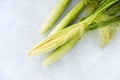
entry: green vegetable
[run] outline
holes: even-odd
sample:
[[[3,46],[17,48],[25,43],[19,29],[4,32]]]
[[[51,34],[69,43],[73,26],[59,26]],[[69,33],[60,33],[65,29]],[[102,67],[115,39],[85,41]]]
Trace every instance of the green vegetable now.
[[[42,25],[42,27],[40,31],[42,33],[43,33],[47,32],[50,27],[51,29],[51,27],[56,21],[60,16],[66,8],[71,0],[59,0],[59,1],[56,6],[55,6],[51,12],[50,14],[49,12],[49,14],[45,20]]]
[[[76,45],[79,40],[83,38],[87,31],[90,31],[96,29],[100,29],[100,32],[101,30],[103,40],[102,41],[103,46],[106,46],[114,36],[118,29],[118,27],[120,24],[120,0],[83,0],[77,4],[63,19],[53,30],[47,38],[42,41],[31,50],[29,51],[28,55],[32,56],[33,55],[39,55],[47,53],[52,51],[52,53],[43,61],[43,65],[46,66],[48,66],[54,63],[64,56],[67,53]],[[86,13],[87,13],[85,17],[81,19],[81,21],[77,23],[70,26],[69,26],[74,20],[85,8],[86,6]],[[54,22],[54,16],[51,16],[51,20],[52,18]],[[48,30],[46,27],[46,31]],[[47,25],[49,25],[48,23]]]
[[[62,58],[66,53],[69,52],[77,43],[80,40],[80,37],[79,36],[76,36],[76,38],[75,39],[73,39],[68,42],[60,46],[59,48],[57,48],[55,51],[50,54],[51,55],[46,58],[46,60],[43,63],[44,66],[49,66],[51,64],[55,63],[56,61],[58,61],[59,59]],[[56,32],[59,31],[60,28],[63,29],[64,27],[62,27],[66,25],[66,23],[65,24],[60,24],[60,23],[58,25],[61,25],[61,26],[58,27],[58,26],[56,26],[56,29],[58,29],[58,30],[56,30],[54,29],[54,33],[53,34]],[[66,17],[68,17],[68,19],[66,18],[63,19],[63,22],[65,22],[65,21],[67,22],[67,21],[69,21],[70,17],[72,19],[72,16],[69,16],[69,12],[68,15]],[[87,5],[87,8],[88,8],[88,5],[90,7],[90,4],[96,4],[96,2],[98,2],[98,0],[96,0],[92,2]],[[81,9],[85,8],[85,5],[80,5],[83,6],[83,7],[78,8],[81,11]],[[72,10],[73,11],[71,14],[72,15],[72,13],[75,15],[76,13],[73,13],[73,12],[78,12],[78,11],[74,11],[75,8]],[[86,4],[86,2],[82,2],[86,0],[84,0],[78,4],[78,5],[82,3],[83,4],[83,3]],[[78,7],[76,6],[76,7]],[[64,21],[64,20],[66,20]],[[62,25],[64,25],[62,26]],[[77,15],[76,16],[77,16]],[[61,22],[62,22],[62,21]],[[51,34],[52,35],[52,34]]]
[[[64,44],[77,36],[79,36],[81,38],[86,34],[84,33],[88,30],[86,30],[88,25],[90,25],[99,14],[100,14],[110,6],[119,0],[104,0],[102,1],[101,2],[99,6],[95,11],[94,13],[84,20],[67,28],[60,31],[59,31],[51,36],[50,36],[44,40],[38,45],[29,52],[29,55],[33,55],[40,54],[52,51],[53,50],[54,50]]]

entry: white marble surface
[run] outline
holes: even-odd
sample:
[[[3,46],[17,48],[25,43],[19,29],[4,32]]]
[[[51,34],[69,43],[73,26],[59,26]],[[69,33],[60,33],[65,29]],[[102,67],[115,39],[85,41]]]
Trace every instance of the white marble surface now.
[[[80,41],[78,45],[68,54],[63,58],[55,64],[47,68],[43,67],[41,63],[47,55],[34,57],[29,57],[26,55],[26,51],[30,49],[36,44],[43,38],[46,36],[40,35],[38,32],[39,27],[40,29],[40,25],[43,20],[52,8],[57,2],[57,0],[0,0],[0,80],[120,80],[120,35],[119,35],[104,49],[100,47],[98,42],[97,35],[97,31],[93,31],[86,35],[84,39]],[[68,8],[66,12],[76,4],[79,0],[73,0],[72,6]]]

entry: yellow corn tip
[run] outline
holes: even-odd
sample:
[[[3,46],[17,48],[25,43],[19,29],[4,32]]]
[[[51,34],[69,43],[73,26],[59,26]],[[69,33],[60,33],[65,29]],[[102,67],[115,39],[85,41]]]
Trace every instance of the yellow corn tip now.
[[[31,56],[37,54],[37,53],[42,54],[42,50],[44,53],[44,49],[48,49],[47,48],[49,49],[49,47],[54,45],[55,44],[60,41],[61,42],[65,35],[63,35],[61,36],[56,38],[52,40],[48,41],[43,44],[39,45],[35,47],[27,53],[29,54],[27,55]]]

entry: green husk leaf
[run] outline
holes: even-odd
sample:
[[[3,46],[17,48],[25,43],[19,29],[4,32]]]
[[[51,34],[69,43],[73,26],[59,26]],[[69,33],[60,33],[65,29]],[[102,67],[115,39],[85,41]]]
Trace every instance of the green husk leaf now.
[[[116,17],[103,21],[95,22],[91,24],[87,27],[87,30],[91,30],[98,29],[103,27],[104,29],[104,26],[111,25],[109,24],[115,23],[112,25],[114,25],[119,24],[120,20],[120,16],[116,16]],[[117,25],[117,26],[118,26],[119,25]],[[115,26],[113,26],[113,27],[114,27]]]
[[[108,8],[105,14],[112,16],[115,16],[120,14],[120,0],[119,1]]]

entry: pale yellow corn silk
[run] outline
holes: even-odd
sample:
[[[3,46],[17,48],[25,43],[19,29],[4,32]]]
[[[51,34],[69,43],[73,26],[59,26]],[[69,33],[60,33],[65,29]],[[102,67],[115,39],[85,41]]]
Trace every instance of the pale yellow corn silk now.
[[[110,33],[110,27],[103,27],[105,28],[100,28],[99,30],[99,34],[98,35],[100,36],[98,36],[100,40],[100,42],[102,46],[106,46],[109,42],[110,40],[110,36],[109,31]],[[95,22],[103,21],[109,19],[109,16],[104,14],[105,15],[101,14],[97,16],[94,21]]]
[[[99,35],[101,46],[103,46],[104,47],[108,45],[111,40],[115,35],[118,29],[117,30],[118,26],[119,25],[113,24],[109,25],[107,27],[101,28],[100,27],[99,32],[100,30]],[[106,20],[111,18],[112,17],[104,14],[100,14],[100,15],[96,17],[95,22],[102,21]]]
[[[33,49],[29,51],[28,55],[32,55],[43,54],[51,51],[54,50],[65,43],[69,41],[77,36],[81,36],[82,37],[83,36],[85,31],[84,28],[84,26],[83,28],[81,24],[83,23],[79,23],[74,25],[73,25],[70,27],[63,30],[59,31],[55,34],[51,36],[50,36],[44,40],[39,44],[33,48]]]
[[[106,47],[109,43],[115,36],[118,31],[118,26],[116,25],[111,25],[104,28],[101,28],[100,31],[100,35],[99,33],[101,40],[101,46],[105,47],[105,45]]]

